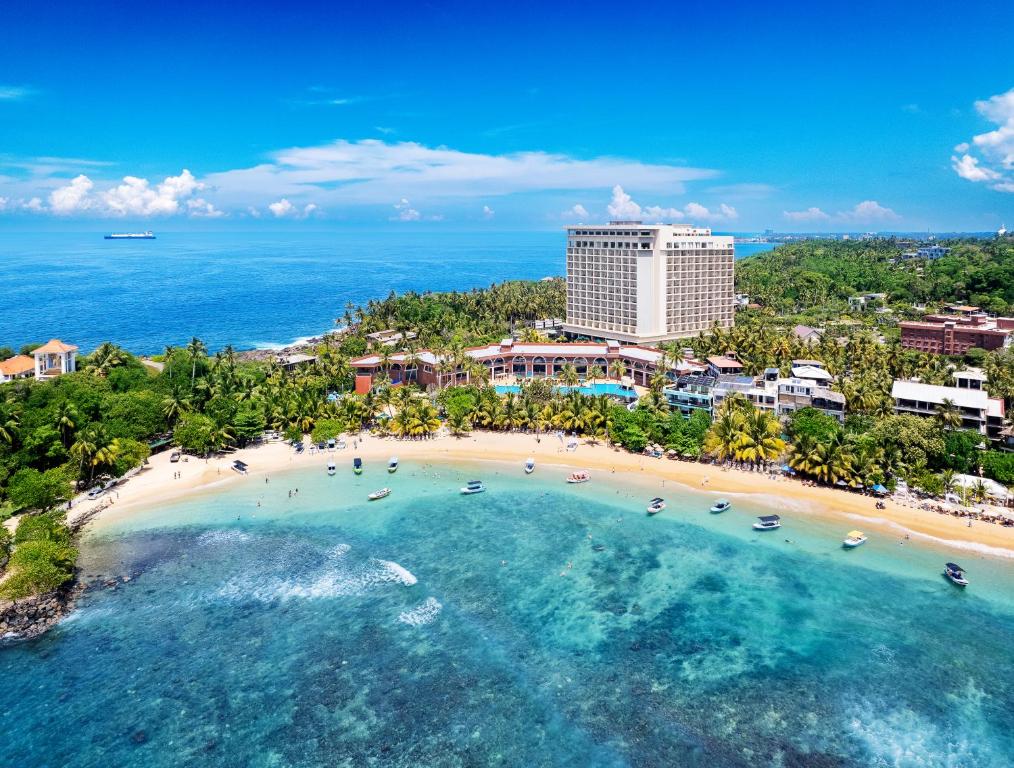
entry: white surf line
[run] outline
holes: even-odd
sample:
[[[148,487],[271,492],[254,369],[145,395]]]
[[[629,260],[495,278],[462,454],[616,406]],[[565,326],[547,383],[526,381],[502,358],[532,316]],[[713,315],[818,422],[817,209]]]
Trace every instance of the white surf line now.
[[[853,513],[843,513],[845,517],[861,521],[865,521],[891,528],[902,532],[912,537],[943,545],[951,548],[975,552],[989,556],[1005,559],[1014,559],[1014,550],[973,542],[947,539],[913,530],[895,521],[886,518],[865,516]]]

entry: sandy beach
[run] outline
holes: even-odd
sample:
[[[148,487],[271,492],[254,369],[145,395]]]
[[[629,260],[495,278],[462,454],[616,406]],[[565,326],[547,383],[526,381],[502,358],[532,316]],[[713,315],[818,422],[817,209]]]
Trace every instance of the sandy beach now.
[[[357,439],[359,445],[332,454],[295,454],[289,445],[277,441],[208,459],[192,458],[171,464],[168,451],[150,458],[149,465],[100,500],[78,502],[69,514],[69,521],[91,514],[100,503],[107,506],[93,517],[99,527],[103,522],[122,520],[140,507],[173,501],[186,496],[254,478],[317,465],[323,469],[329,456],[345,471],[354,454],[362,457],[365,463],[385,462],[392,454],[409,461],[454,462],[487,460],[522,463],[530,455],[541,466],[551,465],[592,471],[610,473],[612,479],[626,472],[640,484],[666,481],[717,495],[748,494],[755,502],[801,514],[840,520],[843,531],[857,527],[891,536],[908,535],[996,556],[1014,558],[1014,529],[984,522],[974,522],[970,528],[967,520],[924,510],[888,499],[884,510],[877,510],[874,498],[831,488],[805,485],[791,478],[773,478],[761,473],[725,470],[717,466],[634,455],[604,444],[580,443],[575,451],[569,453],[555,436],[478,432],[459,438],[444,435],[430,440],[399,440],[368,435]],[[238,475],[230,466],[239,458],[251,467],[247,476]]]

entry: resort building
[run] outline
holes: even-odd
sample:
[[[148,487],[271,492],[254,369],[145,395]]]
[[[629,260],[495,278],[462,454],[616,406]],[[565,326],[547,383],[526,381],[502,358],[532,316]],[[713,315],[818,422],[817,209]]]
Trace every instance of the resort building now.
[[[66,373],[75,371],[77,346],[66,344],[57,339],[52,339],[44,345],[34,350],[34,375],[37,380],[47,380]]]
[[[950,251],[950,248],[944,247],[937,245],[932,245],[918,248],[916,252],[918,258],[937,259],[947,255]]]
[[[506,339],[497,344],[464,349],[465,364],[456,363],[450,355],[439,356],[430,350],[422,350],[415,353],[401,352],[384,356],[371,354],[351,360],[350,364],[356,372],[356,392],[369,391],[376,377],[384,373],[392,383],[415,382],[422,386],[443,387],[471,382],[469,361],[486,366],[489,381],[557,377],[566,366],[573,367],[581,379],[587,378],[591,368],[598,368],[605,377],[614,378],[615,363],[620,362],[630,383],[646,387],[661,365],[663,356],[659,350],[636,346],[622,346],[618,342],[528,343]],[[667,375],[674,376],[695,371],[703,371],[703,366],[684,361],[666,364]]]
[[[883,306],[887,300],[887,293],[867,293],[865,294],[849,297],[848,302],[850,309],[855,310],[862,311]]]
[[[13,381],[17,379],[33,378],[35,374],[35,362],[34,358],[26,355],[17,355],[6,360],[0,361],[0,383]]]
[[[892,387],[892,397],[895,403],[894,409],[896,413],[917,415],[925,417],[936,417],[940,407],[945,405],[945,401],[955,406],[961,414],[963,429],[973,430],[985,435],[993,432],[998,438],[1003,426],[1004,409],[1002,400],[990,398],[986,390],[955,386],[932,385],[914,381],[895,380]]]
[[[903,347],[926,353],[952,355],[961,355],[974,346],[988,351],[1007,347],[1011,342],[1011,335],[1014,330],[1014,318],[992,318],[974,306],[955,305],[947,307],[948,313],[926,315],[922,321],[903,321],[898,324],[901,331],[901,342]]]
[[[674,383],[662,390],[670,406],[689,417],[695,410],[706,410],[712,415],[723,402],[731,397],[740,396],[753,404],[755,408],[773,413],[781,417],[805,407],[812,407],[843,423],[845,416],[845,401],[844,396],[827,388],[822,380],[780,376],[777,368],[768,368],[760,378],[735,374],[714,374],[714,369],[710,364],[705,374],[679,376]]]
[[[606,225],[571,227],[567,229],[567,318],[562,328],[572,336],[616,340],[629,343],[653,343],[696,335],[714,326],[731,327],[736,304],[733,288],[733,237],[712,235],[711,229],[682,225],[645,225],[638,221],[614,221]]]

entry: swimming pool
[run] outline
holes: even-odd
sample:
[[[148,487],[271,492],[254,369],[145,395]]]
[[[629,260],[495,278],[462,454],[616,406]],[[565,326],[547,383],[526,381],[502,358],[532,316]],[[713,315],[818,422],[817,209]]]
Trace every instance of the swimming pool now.
[[[584,395],[597,396],[610,396],[619,398],[629,401],[636,400],[638,396],[633,389],[624,387],[616,382],[597,382],[599,383],[586,384],[574,387],[562,386],[555,387],[555,391],[566,394],[574,390]],[[521,389],[520,385],[495,385],[495,389],[499,394],[520,393]]]

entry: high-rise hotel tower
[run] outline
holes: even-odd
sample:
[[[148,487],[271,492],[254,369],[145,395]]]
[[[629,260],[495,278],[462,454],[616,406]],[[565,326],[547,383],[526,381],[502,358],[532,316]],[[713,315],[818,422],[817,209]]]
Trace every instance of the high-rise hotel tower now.
[[[638,221],[613,221],[606,225],[574,226],[567,229],[567,317],[563,329],[573,334],[636,343],[648,343],[693,336],[717,323],[723,327],[732,327],[734,310],[733,262],[734,255],[733,236],[713,236],[710,229],[683,225],[645,225]]]

